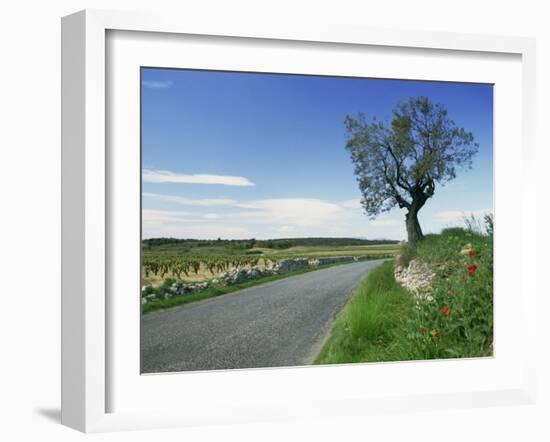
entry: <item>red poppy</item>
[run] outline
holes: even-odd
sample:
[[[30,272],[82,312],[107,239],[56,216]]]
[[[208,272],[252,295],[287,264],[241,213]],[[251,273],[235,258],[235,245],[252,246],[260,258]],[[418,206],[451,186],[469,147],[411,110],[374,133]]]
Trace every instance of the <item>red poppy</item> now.
[[[475,256],[476,254],[474,250],[470,249],[468,252],[468,256],[471,258]]]
[[[428,332],[426,331],[428,331],[426,327],[420,327],[420,333],[424,334]]]
[[[448,316],[450,314],[450,310],[449,306],[446,305],[441,308],[441,310],[442,314],[446,316]]]
[[[441,334],[439,330],[434,330],[436,331],[432,332],[432,337],[436,339],[440,338]]]
[[[468,276],[471,277],[473,276],[477,269],[477,266],[472,264],[467,267]]]

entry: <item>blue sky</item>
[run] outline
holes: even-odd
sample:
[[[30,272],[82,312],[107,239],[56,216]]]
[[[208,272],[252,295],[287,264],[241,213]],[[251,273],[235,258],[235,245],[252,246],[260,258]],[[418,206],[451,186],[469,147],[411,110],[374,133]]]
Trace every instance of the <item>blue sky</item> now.
[[[413,96],[425,96],[446,106],[450,117],[460,126],[473,133],[480,146],[471,170],[459,172],[458,177],[444,187],[439,186],[419,215],[424,232],[438,232],[443,227],[460,224],[464,215],[478,216],[492,211],[493,151],[492,127],[493,113],[493,91],[491,85],[270,74],[234,73],[142,68],[142,131],[143,237],[222,238],[259,238],[326,236],[405,239],[404,211],[397,208],[370,221],[359,206],[360,194],[345,143],[344,117],[348,114],[365,113],[367,117],[389,118],[392,109],[399,100]]]

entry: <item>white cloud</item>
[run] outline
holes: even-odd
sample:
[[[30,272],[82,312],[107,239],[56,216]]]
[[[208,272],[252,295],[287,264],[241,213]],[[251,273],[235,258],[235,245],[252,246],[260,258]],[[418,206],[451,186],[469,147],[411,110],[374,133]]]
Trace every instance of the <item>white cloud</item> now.
[[[172,87],[173,86],[173,82],[168,80],[164,81],[158,81],[160,80],[155,81],[147,80],[142,80],[142,85],[147,88],[154,89],[167,89]]]
[[[166,195],[154,193],[150,193],[144,192],[142,197],[149,198],[174,203],[182,205],[193,206],[207,207],[216,206],[234,206],[238,205],[238,201],[229,199],[194,199],[177,196],[170,195]]]
[[[405,239],[405,210],[395,210],[380,215],[372,221],[360,209],[359,200],[347,200],[335,202],[313,198],[278,198],[253,200],[215,199],[197,199],[152,193],[145,193],[145,206],[143,218],[144,232],[148,231],[150,236],[173,236],[209,239],[220,237],[235,238],[254,237],[260,239],[282,237],[335,236],[372,238]],[[432,213],[421,211],[420,220],[424,233],[438,233],[443,227],[464,226],[464,218],[474,215],[480,221],[485,213],[492,213],[491,209],[481,210],[449,210]],[[175,209],[179,207],[184,210],[152,210],[147,208],[159,202],[166,203],[168,208]]]
[[[350,210],[339,204],[312,198],[283,198],[241,201],[226,199],[193,199],[175,196],[150,193],[145,193],[144,196],[163,201],[171,202],[186,206],[207,207],[213,206],[226,207],[232,209],[245,209],[236,211],[225,212],[221,217],[225,219],[244,220],[248,222],[265,223],[280,225],[307,226],[319,225],[328,222]]]
[[[190,221],[199,219],[200,215],[193,212],[180,211],[162,210],[142,209],[142,223],[145,225],[163,225],[172,222],[176,222],[181,223],[186,221]]]
[[[361,200],[359,199],[349,199],[351,200],[340,201],[339,205],[345,208],[361,210],[363,208],[361,204]]]
[[[175,183],[198,184],[214,184],[232,186],[254,186],[254,183],[244,177],[236,176],[230,176],[206,174],[180,174],[169,171],[161,170],[155,170],[143,169],[142,174],[142,178],[144,182],[159,183]]]
[[[484,215],[492,213],[492,209],[488,208],[489,209],[473,210],[451,210],[436,212],[434,215],[434,220],[444,224],[452,226],[464,226],[464,220],[472,216],[481,221]]]
[[[230,239],[249,238],[253,236],[251,232],[246,227],[229,224],[222,222],[215,222],[217,217],[204,216],[199,213],[180,211],[158,210],[144,209],[142,215],[143,238],[164,237],[191,238],[207,239],[220,237]]]
[[[404,217],[401,219],[397,219],[395,215],[392,216],[388,215],[382,215],[372,220],[369,220],[369,225],[375,227],[381,227],[386,228],[390,227],[403,226],[404,224]]]
[[[295,231],[295,227],[290,225],[283,225],[278,228],[278,231],[282,233],[290,233]]]
[[[281,198],[241,201],[226,199],[195,199],[159,194],[148,193],[143,195],[149,199],[145,204],[153,204],[157,201],[177,204],[190,209],[189,211],[144,209],[143,221],[144,237],[161,236],[174,236],[188,238],[192,237],[204,239],[211,239],[219,237],[230,238],[249,238],[254,237],[260,239],[284,237],[325,236],[384,238],[400,239],[404,230],[403,214],[397,213],[392,216],[383,215],[379,220],[371,221],[355,205],[312,198]],[[210,211],[211,207],[216,207],[216,212]]]
[[[330,222],[347,210],[337,204],[318,199],[306,198],[279,198],[277,199],[268,199],[252,201],[247,203],[239,203],[237,207],[252,210],[235,213],[236,217],[258,219],[272,224],[283,225],[306,226],[315,226]]]

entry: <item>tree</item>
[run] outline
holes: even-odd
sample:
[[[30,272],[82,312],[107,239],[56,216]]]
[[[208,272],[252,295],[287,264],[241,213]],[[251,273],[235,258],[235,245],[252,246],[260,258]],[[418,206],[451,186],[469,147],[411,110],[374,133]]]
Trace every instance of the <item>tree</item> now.
[[[457,126],[448,116],[445,107],[441,104],[434,104],[426,97],[411,98],[401,102],[394,108],[391,122],[385,123],[374,118],[369,122],[361,112],[356,118],[347,115],[345,121],[347,136],[346,147],[355,166],[355,173],[362,196],[361,203],[370,219],[397,206],[406,209],[406,228],[409,243],[413,244],[424,238],[418,219],[418,212],[434,194],[437,183],[443,185],[456,177],[457,169],[471,168],[472,158],[479,148],[472,134]]]

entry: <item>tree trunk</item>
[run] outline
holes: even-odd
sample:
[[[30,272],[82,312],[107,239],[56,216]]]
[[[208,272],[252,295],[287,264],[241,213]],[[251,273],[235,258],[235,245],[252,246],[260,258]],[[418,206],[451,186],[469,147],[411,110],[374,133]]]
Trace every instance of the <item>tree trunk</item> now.
[[[406,226],[408,238],[408,243],[412,245],[417,243],[424,238],[422,230],[417,217],[418,211],[414,209],[410,209],[406,216]]]

